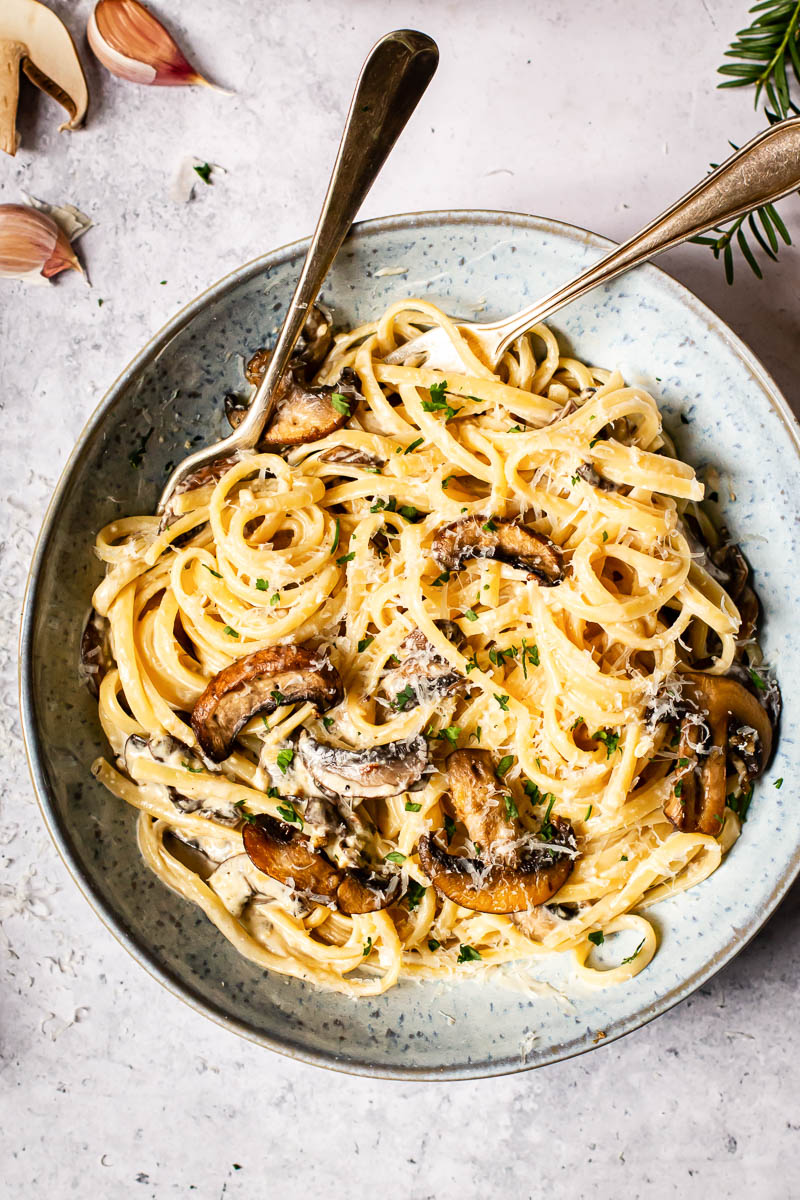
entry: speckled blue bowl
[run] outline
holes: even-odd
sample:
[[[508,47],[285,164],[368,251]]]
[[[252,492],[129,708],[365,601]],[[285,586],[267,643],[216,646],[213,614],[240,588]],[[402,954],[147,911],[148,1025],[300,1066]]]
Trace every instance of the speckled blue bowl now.
[[[94,531],[116,516],[153,509],[169,468],[196,436],[208,442],[223,433],[222,395],[239,384],[238,352],[273,334],[293,288],[306,243],[298,243],[257,259],[215,285],[176,316],[123,372],[90,421],[64,471],[36,548],[23,617],[21,672],[23,722],[33,777],[48,828],[74,877],[99,916],[141,964],[173,992],[212,1019],[272,1049],[319,1065],[387,1077],[460,1078],[512,1072],[574,1055],[638,1027],[690,994],[741,949],[772,913],[800,869],[800,808],[792,794],[800,766],[793,734],[798,701],[792,682],[800,673],[797,633],[796,533],[800,503],[798,428],[773,382],[733,333],[690,293],[651,265],[640,269],[574,303],[551,322],[566,349],[593,364],[616,367],[657,395],[683,455],[696,465],[715,463],[736,496],[724,515],[753,565],[766,613],[765,648],[784,685],[783,733],[769,776],[759,784],[744,834],[721,869],[697,888],[653,909],[661,945],[651,966],[627,986],[592,992],[571,980],[566,960],[536,973],[539,979],[569,992],[568,1006],[546,988],[534,998],[499,980],[476,979],[449,986],[407,984],[376,1000],[355,1002],[264,972],[240,957],[200,912],[166,889],[142,864],[136,846],[133,811],[109,795],[89,774],[90,762],[105,749],[93,702],[81,685],[76,668],[81,628],[100,569],[91,549]],[[393,217],[356,226],[322,293],[340,322],[361,323],[399,297],[423,295],[457,315],[495,317],[515,310],[585,268],[609,243],[587,232],[553,221],[511,214],[448,212]],[[131,469],[129,455],[152,427],[141,469]],[[771,785],[781,775],[788,783],[780,792]]]

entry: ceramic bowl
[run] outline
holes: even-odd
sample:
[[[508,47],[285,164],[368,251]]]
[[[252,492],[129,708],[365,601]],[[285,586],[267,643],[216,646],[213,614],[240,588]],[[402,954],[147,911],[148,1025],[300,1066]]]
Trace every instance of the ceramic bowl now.
[[[168,890],[139,860],[134,812],[105,791],[90,775],[91,760],[106,751],[94,704],[77,675],[79,638],[100,568],[91,548],[95,531],[115,517],[153,509],[169,470],[190,445],[216,440],[224,431],[222,396],[240,383],[241,355],[276,332],[307,245],[299,242],[255,260],[225,278],[179,313],[121,374],[87,425],[56,489],[36,550],[24,609],[21,666],[23,720],[32,773],[47,826],[78,885],[106,925],[145,968],[198,1011],[262,1045],[318,1065],[388,1077],[459,1078],[505,1073],[571,1056],[636,1028],[689,995],[743,947],[776,907],[800,868],[800,814],[791,783],[800,773],[793,733],[800,715],[792,680],[800,674],[797,614],[798,428],[773,382],[733,333],[691,294],[652,265],[641,268],[573,303],[551,321],[565,350],[593,364],[621,368],[628,381],[642,384],[656,396],[682,454],[697,467],[711,463],[721,472],[721,513],[751,561],[766,614],[764,648],[784,687],[783,733],[769,774],[759,783],[744,832],[721,869],[699,886],[652,909],[661,945],[651,965],[628,985],[592,991],[571,979],[568,955],[543,968],[440,984],[404,984],[379,998],[356,1002],[263,971],[242,958],[197,909]],[[521,307],[587,267],[610,244],[583,230],[545,219],[498,213],[448,212],[392,217],[356,226],[322,291],[339,324],[361,324],[404,295],[429,297],[454,315],[496,317]],[[145,444],[140,468],[131,466],[131,451]]]

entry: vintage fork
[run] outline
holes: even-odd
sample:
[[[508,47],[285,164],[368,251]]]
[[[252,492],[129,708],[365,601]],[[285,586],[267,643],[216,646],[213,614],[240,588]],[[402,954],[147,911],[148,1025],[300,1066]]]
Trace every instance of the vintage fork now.
[[[515,339],[578,297],[673,246],[762,205],[775,201],[800,188],[800,117],[785,120],[756,136],[640,232],[614,249],[578,277],[518,313],[488,324],[456,321],[459,331],[465,335],[470,347],[486,365],[493,368]],[[398,347],[386,357],[391,364],[412,363],[450,371],[462,371],[467,368],[444,329],[436,326]]]

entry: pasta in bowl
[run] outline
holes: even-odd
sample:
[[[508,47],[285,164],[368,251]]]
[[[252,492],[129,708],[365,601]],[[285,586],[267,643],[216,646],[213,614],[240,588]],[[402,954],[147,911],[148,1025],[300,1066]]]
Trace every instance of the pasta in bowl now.
[[[424,300],[401,300],[376,320],[330,337],[331,314],[315,313],[260,448],[199,472],[163,515],[117,519],[100,531],[95,548],[107,567],[84,643],[84,664],[98,687],[100,720],[114,756],[97,760],[92,770],[109,790],[138,809],[138,846],[155,875],[199,907],[243,956],[268,969],[359,998],[383,993],[405,979],[453,978],[471,961],[486,967],[570,953],[574,976],[594,987],[626,982],[649,966],[659,943],[647,907],[710,876],[739,835],[754,783],[769,761],[780,705],[778,688],[763,665],[757,638],[758,606],[744,557],[708,519],[701,480],[676,455],[652,396],[620,375],[565,355],[544,325],[516,343],[494,372],[487,369],[440,310]],[[391,364],[391,351],[434,323],[447,330],[459,370]],[[633,951],[611,967],[593,964],[591,952],[621,928],[631,932]],[[241,419],[247,396],[226,400],[229,420]],[[261,350],[247,364],[251,384],[266,364]]]

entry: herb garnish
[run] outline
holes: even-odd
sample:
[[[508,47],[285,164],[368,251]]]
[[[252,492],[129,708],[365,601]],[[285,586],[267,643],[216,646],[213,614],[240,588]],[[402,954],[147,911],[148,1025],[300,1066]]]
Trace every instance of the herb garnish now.
[[[751,680],[758,690],[764,692],[767,690],[767,686],[763,679],[754,669],[750,668],[749,673]]]
[[[239,800],[234,803],[234,807],[238,810],[242,819],[249,823],[256,822],[256,815],[251,813],[245,809],[245,800]]]
[[[496,775],[501,778],[504,776],[514,763],[515,759],[515,755],[505,755],[500,760],[496,768]]]
[[[385,860],[393,863],[400,864],[406,861],[407,856],[398,851],[393,851],[385,856]]]
[[[350,408],[350,404],[346,396],[334,391],[331,395],[331,403],[335,410],[349,418],[351,412]]]
[[[363,653],[375,639],[373,635],[367,634],[364,638],[360,639],[356,646],[359,653]]]
[[[416,693],[410,684],[406,684],[402,690],[398,692],[392,701],[392,707],[399,710],[409,703],[416,701],[417,697]]]
[[[284,821],[291,824],[297,824],[302,831],[304,825],[303,821],[291,802],[287,802],[277,806],[277,811]]]
[[[456,825],[454,820],[448,814],[444,814],[444,826],[448,845],[449,847],[456,830]]]
[[[416,909],[425,895],[427,888],[415,881],[410,879],[408,885],[406,896],[407,900],[407,905],[410,912]]]
[[[276,761],[279,768],[284,775],[287,773],[288,768],[292,762],[294,757],[294,750],[288,748],[284,748],[278,753]]]
[[[645,939],[643,937],[636,949],[631,955],[627,957],[622,960],[621,965],[625,965],[633,961],[637,957],[641,950],[644,945]]]
[[[607,760],[617,750],[620,739],[620,735],[616,734],[609,730],[603,729],[592,735],[592,740],[604,743],[606,750]]]
[[[417,812],[421,811],[422,803],[417,803],[410,801],[406,801],[404,807],[405,811],[412,812]]]
[[[472,608],[470,608],[465,611],[464,616],[472,622],[478,621],[478,616]]]
[[[373,945],[373,939],[369,935],[363,949],[362,954],[363,957],[367,957],[371,952]]]
[[[202,179],[205,184],[210,186],[211,182],[211,174],[213,169],[212,165],[207,162],[200,164],[193,165],[194,172]]]
[[[493,696],[503,711],[509,711],[509,707],[508,702],[510,698],[508,695],[493,694]]]
[[[225,624],[223,632],[227,635],[235,639],[239,639],[240,635],[237,631],[230,626]]]
[[[503,798],[507,819],[512,820],[517,819],[519,815],[518,809],[512,796],[506,794]]]
[[[203,767],[193,767],[187,762],[182,760],[182,765],[188,772],[193,773],[203,773]]]
[[[457,961],[458,965],[465,962],[481,960],[481,953],[469,944],[460,944]]]
[[[425,441],[424,436],[422,436],[417,439],[408,445],[403,451],[404,455],[408,455],[418,448]]]
[[[439,948],[441,944],[438,940],[434,938],[430,938],[427,943],[429,951],[434,952]]]
[[[337,565],[344,565],[351,561],[355,558],[355,550],[350,552],[339,556],[336,560]]]
[[[335,532],[333,542],[331,549],[331,555],[333,555],[338,548],[340,537],[340,519],[337,517],[335,521]]]
[[[588,940],[596,946],[603,944],[604,940],[604,935],[602,931],[593,931],[588,934]]]
[[[257,578],[255,581],[256,590],[265,591],[269,590],[269,581],[265,579],[261,578]]]

